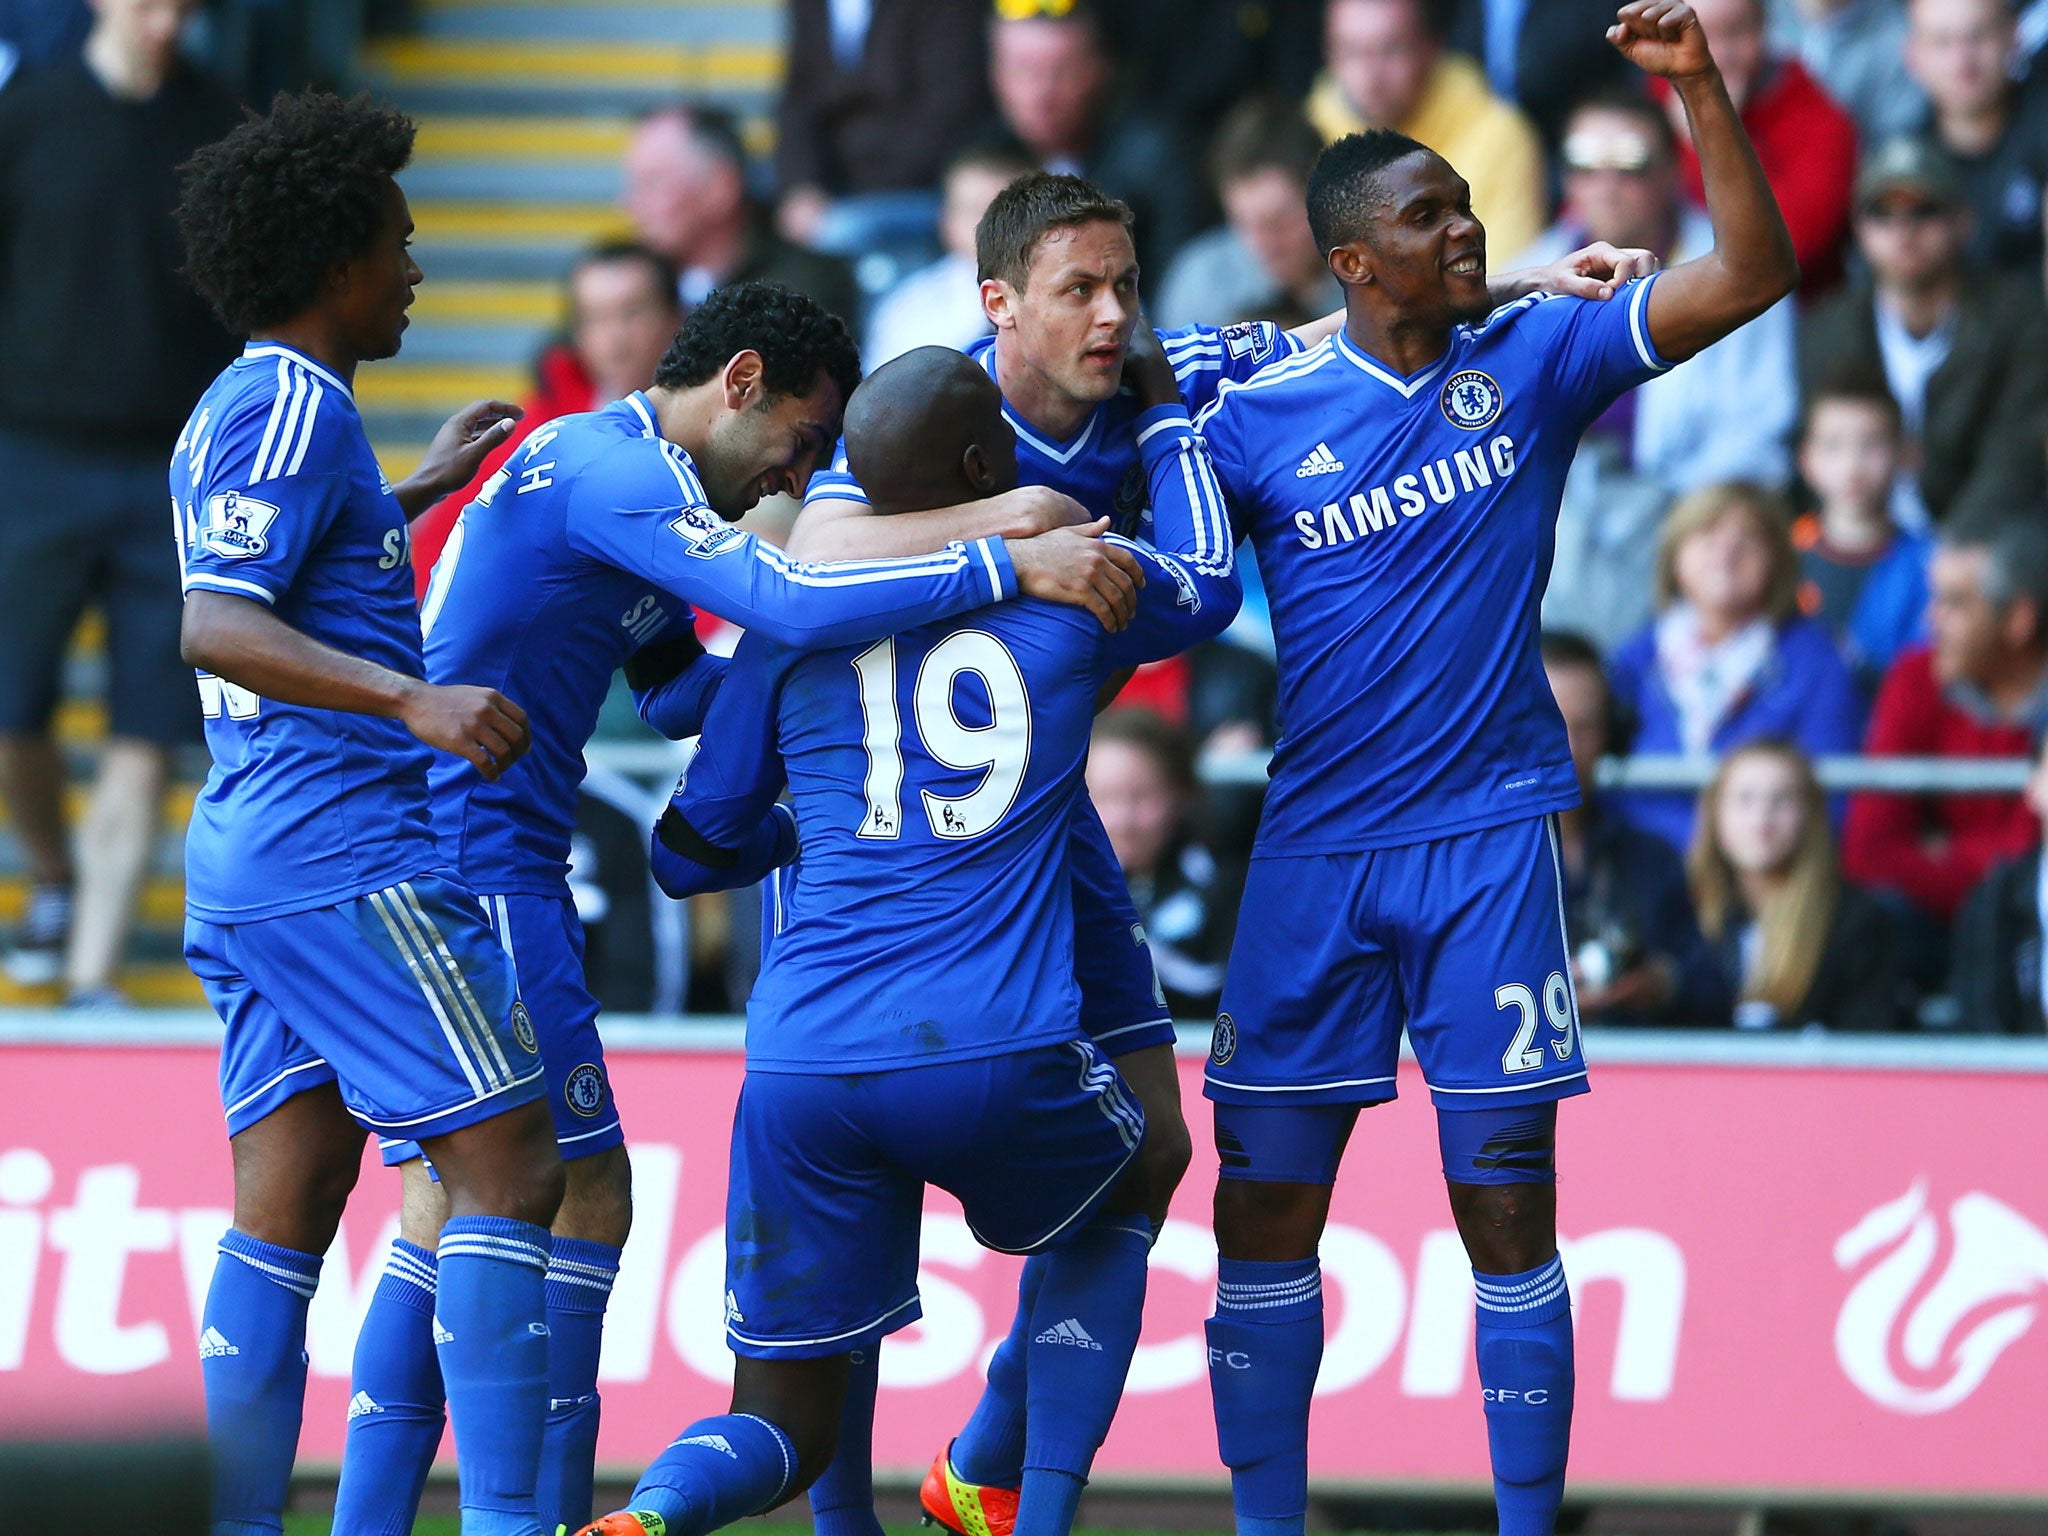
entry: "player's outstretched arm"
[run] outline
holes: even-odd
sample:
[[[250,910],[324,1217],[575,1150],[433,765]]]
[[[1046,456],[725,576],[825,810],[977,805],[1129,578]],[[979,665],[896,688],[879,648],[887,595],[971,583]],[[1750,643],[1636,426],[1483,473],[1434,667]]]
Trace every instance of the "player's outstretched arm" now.
[[[751,634],[743,640],[704,722],[703,744],[681,779],[653,832],[649,854],[657,883],[673,898],[749,885],[797,856],[794,815],[775,803],[787,780],[779,748],[779,672],[764,643]]]
[[[1766,311],[1793,291],[1800,275],[1789,231],[1692,9],[1682,0],[1639,0],[1623,7],[1606,37],[1621,53],[1644,70],[1670,80],[1685,114],[1700,165],[1715,243],[1712,252],[1663,273],[1648,295],[1645,316],[1652,343],[1665,358],[1676,361],[1690,356]]]
[[[507,440],[524,412],[517,405],[497,400],[477,400],[450,417],[438,431],[412,475],[391,487],[408,519],[416,519],[443,498],[467,485],[489,453]]]
[[[932,553],[954,542],[970,542],[979,538],[1024,539],[1062,527],[1082,525],[1090,521],[1085,508],[1071,497],[1045,486],[1022,486],[996,496],[950,507],[875,517],[867,502],[830,494],[816,500],[807,500],[785,545],[791,555],[809,562],[901,557]]]
[[[326,646],[288,625],[257,600],[195,589],[185,597],[181,633],[181,656],[189,664],[261,696],[294,705],[399,719],[423,742],[468,760],[486,779],[495,780],[531,746],[528,722],[523,709],[491,688],[435,685]]]

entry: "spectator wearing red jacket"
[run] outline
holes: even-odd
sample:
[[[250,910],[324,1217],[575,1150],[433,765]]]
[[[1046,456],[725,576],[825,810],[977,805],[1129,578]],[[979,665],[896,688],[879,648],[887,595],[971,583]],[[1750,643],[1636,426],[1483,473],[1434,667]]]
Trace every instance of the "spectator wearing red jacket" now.
[[[1930,648],[1908,652],[1893,665],[1878,695],[1864,750],[1873,755],[2026,759],[2048,720],[2048,531],[2035,519],[2014,518],[1945,528],[1931,567]],[[1898,893],[1922,913],[1944,924],[1952,918],[1969,891],[1995,863],[2023,854],[2037,838],[2038,826],[2020,794],[1863,792],[1851,798],[1843,850],[1845,872],[1858,883]]]
[[[1696,13],[1790,231],[1802,274],[1802,298],[1826,291],[1840,282],[1858,153],[1854,123],[1795,58],[1772,55],[1766,48],[1764,0],[1693,0]],[[1699,168],[1675,97],[1662,79],[1652,82],[1678,129],[1681,167],[1694,199],[1704,198]]]
[[[535,385],[513,434],[484,460],[475,479],[461,491],[445,499],[414,524],[412,545],[417,589],[423,598],[433,566],[460,512],[537,427],[559,416],[592,410],[652,384],[655,367],[683,321],[674,270],[666,260],[648,248],[628,241],[598,245],[578,260],[566,279],[569,313],[567,340],[550,345],[535,363]]]

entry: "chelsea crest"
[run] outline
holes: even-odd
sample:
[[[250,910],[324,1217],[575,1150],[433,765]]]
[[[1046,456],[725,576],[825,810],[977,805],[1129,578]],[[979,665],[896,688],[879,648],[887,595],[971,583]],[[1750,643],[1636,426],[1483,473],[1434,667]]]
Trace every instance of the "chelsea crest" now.
[[[1468,431],[1478,431],[1492,425],[1500,416],[1505,403],[1501,388],[1490,375],[1473,368],[1455,372],[1445,383],[1441,397],[1441,407],[1445,418],[1455,426]]]

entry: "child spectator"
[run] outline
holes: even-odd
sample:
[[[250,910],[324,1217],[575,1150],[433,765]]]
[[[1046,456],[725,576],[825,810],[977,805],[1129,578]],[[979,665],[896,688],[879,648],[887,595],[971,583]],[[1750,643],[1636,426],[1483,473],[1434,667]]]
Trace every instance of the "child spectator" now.
[[[1191,818],[1198,791],[1193,744],[1185,733],[1152,710],[1124,707],[1106,711],[1095,723],[1086,772],[1088,791],[1098,810],[1146,930],[1157,974],[1171,1012],[1178,1018],[1214,1017],[1234,928],[1241,873],[1226,870],[1196,836]]]
[[[1931,539],[1900,529],[1889,511],[1904,449],[1899,408],[1888,392],[1873,384],[1825,386],[1807,404],[1799,442],[1799,471],[1818,506],[1795,523],[1792,538],[1799,553],[1801,610],[1827,624],[1868,698],[1899,651],[1924,638]]]
[[[2044,968],[2044,906],[2048,906],[2048,885],[2043,882],[2043,853],[2038,846],[2018,857],[1998,864],[1969,894],[1955,926],[1950,990],[1958,1009],[1957,1029],[1968,1033],[2037,1034],[2048,1032],[2048,1021],[2044,1021],[2044,993],[2048,993],[2048,968]],[[2024,796],[2034,817],[2048,824],[2048,751],[2037,750],[2034,767]]]
[[[1737,482],[1692,493],[1676,503],[1665,525],[1656,568],[1657,619],[1613,656],[1612,676],[1616,697],[1638,722],[1632,749],[1639,754],[1715,754],[1759,738],[1785,738],[1815,756],[1855,750],[1863,714],[1853,680],[1825,626],[1796,612],[1797,562],[1780,502],[1754,485]],[[1693,797],[1674,791],[1632,791],[1614,797],[1623,818],[1682,850],[1693,838]]]
[[[1903,1015],[1901,971],[1888,915],[1877,902],[1839,878],[1823,792],[1805,754],[1787,741],[1757,741],[1729,752],[1701,796],[1697,832],[1688,861],[1695,906],[1729,984],[1738,994],[1733,1019],[1738,1029],[1817,1029],[1871,1032],[1898,1029]]]

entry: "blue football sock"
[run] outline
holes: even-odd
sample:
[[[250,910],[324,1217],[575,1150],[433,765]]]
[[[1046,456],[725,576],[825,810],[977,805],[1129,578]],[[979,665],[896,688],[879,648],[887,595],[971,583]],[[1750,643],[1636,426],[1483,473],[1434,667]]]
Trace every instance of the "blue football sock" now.
[[[354,1357],[347,1431],[332,1536],[406,1536],[412,1530],[424,1484],[445,1425],[445,1398],[432,1326],[436,1289],[436,1256],[401,1238],[396,1241],[359,1332]]]
[[[1325,1342],[1319,1259],[1261,1263],[1219,1258],[1217,1312],[1207,1325],[1211,1382],[1221,1458],[1230,1469],[1237,1536],[1302,1536],[1307,1506],[1307,1448],[1310,1402]]]
[[[1098,1218],[1048,1251],[1045,1275],[1033,1307],[1027,1393],[1026,1488],[1034,1471],[1054,1471],[1085,1481],[1120,1401],[1141,1325],[1153,1228],[1145,1215]],[[1020,1502],[1018,1536],[1064,1536],[1065,1525],[1026,1525],[1026,1507]],[[1060,1499],[1046,1505],[1051,1519],[1063,1503],[1071,1520],[1071,1501]]]
[[[535,1492],[548,1392],[548,1339],[543,1288],[552,1239],[545,1228],[510,1218],[470,1216],[451,1218],[443,1228],[439,1249],[435,1335],[455,1438],[463,1536],[539,1536]]]
[[[816,1536],[884,1536],[873,1506],[872,1443],[880,1348],[878,1344],[850,1354],[847,1390],[834,1459],[808,1490]]]
[[[548,1328],[548,1406],[536,1496],[543,1530],[551,1536],[558,1523],[574,1532],[591,1519],[593,1470],[601,1407],[597,1384],[604,1315],[619,1268],[621,1248],[586,1240],[556,1237],[544,1286]]]
[[[223,1236],[203,1314],[200,1351],[213,1470],[212,1536],[259,1536],[280,1531],[301,1425],[307,1369],[305,1338],[307,1309],[317,1285],[322,1257],[268,1244],[231,1229]]]
[[[657,1513],[667,1522],[667,1536],[698,1536],[779,1504],[795,1478],[797,1462],[792,1443],[779,1427],[755,1415],[729,1414],[696,1421],[649,1466],[631,1495],[629,1509]]]
[[[1046,1468],[1027,1468],[1024,1473],[1015,1526],[1016,1536],[1066,1536],[1073,1527],[1081,1494],[1086,1484],[1085,1476]]]
[[[1513,1275],[1475,1274],[1477,1366],[1483,1394],[1501,1536],[1551,1536],[1563,1496],[1574,1391],[1574,1347],[1569,1292],[1561,1261],[1555,1257],[1539,1268]]]
[[[1033,1308],[1045,1277],[1048,1255],[1041,1253],[1028,1259],[1020,1276],[1018,1302],[1011,1328],[990,1359],[985,1389],[970,1419],[949,1450],[953,1470],[964,1482],[1017,1489],[1023,1475],[1026,1417],[1027,1366]]]

